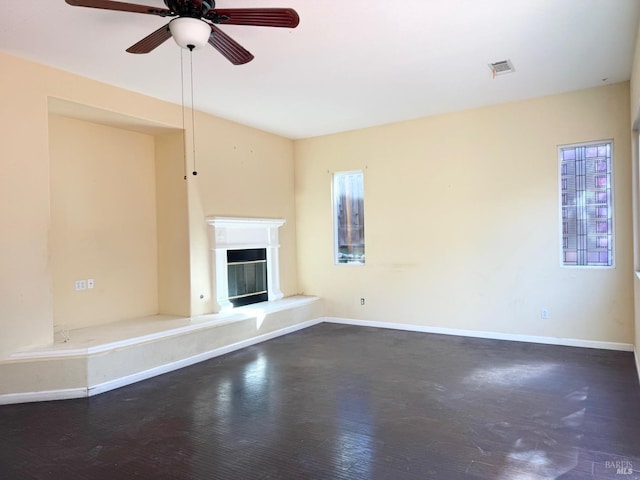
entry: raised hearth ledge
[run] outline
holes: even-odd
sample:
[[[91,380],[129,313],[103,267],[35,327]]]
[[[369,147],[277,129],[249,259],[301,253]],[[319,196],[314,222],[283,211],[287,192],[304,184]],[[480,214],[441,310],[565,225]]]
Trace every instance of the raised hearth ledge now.
[[[12,354],[9,359],[41,358],[86,355],[105,352],[128,346],[213,327],[254,318],[257,320],[269,314],[302,306],[319,300],[318,297],[304,296],[294,296],[271,302],[263,302],[243,307],[239,307],[227,312],[189,317],[158,315],[144,317],[83,328],[69,331],[69,341],[65,343],[58,333],[53,345],[28,350]]]
[[[156,376],[318,324],[323,319],[322,302],[318,297],[294,296],[277,301],[261,303],[235,309],[228,313],[205,315],[190,318],[162,316],[148,317],[70,331],[70,340],[65,343],[61,341],[49,346],[16,353],[0,362],[0,405],[6,404],[88,397]]]

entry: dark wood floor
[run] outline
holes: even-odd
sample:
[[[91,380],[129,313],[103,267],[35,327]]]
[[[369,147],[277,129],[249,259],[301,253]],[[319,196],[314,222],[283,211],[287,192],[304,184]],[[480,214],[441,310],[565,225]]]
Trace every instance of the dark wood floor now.
[[[640,389],[631,353],[468,338],[324,324],[156,378],[88,399],[0,406],[0,479],[9,479],[234,479],[453,479],[462,478],[517,479],[557,478],[563,479],[640,478]]]

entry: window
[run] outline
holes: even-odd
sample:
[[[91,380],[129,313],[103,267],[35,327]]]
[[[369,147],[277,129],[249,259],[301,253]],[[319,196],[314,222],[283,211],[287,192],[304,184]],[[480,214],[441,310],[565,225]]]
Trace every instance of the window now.
[[[559,147],[561,219],[562,244],[561,246],[563,266],[591,266],[608,267],[613,266],[613,221],[612,140]]]
[[[363,174],[360,170],[355,172],[336,172],[333,177],[335,262],[339,264],[365,264],[364,226],[364,195]]]

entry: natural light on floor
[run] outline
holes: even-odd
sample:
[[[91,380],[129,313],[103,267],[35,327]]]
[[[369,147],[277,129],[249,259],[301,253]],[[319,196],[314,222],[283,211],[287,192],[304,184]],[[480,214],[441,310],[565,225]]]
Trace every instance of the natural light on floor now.
[[[264,322],[266,317],[266,313],[265,309],[257,307],[241,307],[243,312],[250,316],[256,316],[256,329],[259,330]]]
[[[531,478],[531,471],[542,478],[557,478],[576,467],[578,462],[578,452],[576,448],[563,446],[562,442],[545,433],[550,428],[558,431],[559,435],[570,435],[579,439],[584,435],[581,429],[586,411],[585,402],[588,396],[588,386],[568,392],[557,409],[541,411],[526,411],[526,403],[523,404],[523,413],[525,421],[520,425],[514,425],[507,422],[488,423],[484,427],[491,433],[506,441],[511,441],[511,450],[504,456],[504,464],[497,478],[504,480],[517,480]],[[509,396],[522,395],[524,403],[530,394],[535,394],[535,385],[554,372],[560,365],[553,363],[541,362],[537,364],[523,364],[504,367],[476,368],[462,381],[479,389],[490,389],[508,386]],[[561,417],[557,412],[569,412]]]

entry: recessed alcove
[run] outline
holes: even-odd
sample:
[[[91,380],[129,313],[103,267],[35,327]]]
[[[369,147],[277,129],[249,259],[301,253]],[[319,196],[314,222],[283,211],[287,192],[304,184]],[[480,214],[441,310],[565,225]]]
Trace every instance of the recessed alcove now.
[[[188,304],[189,289],[163,287],[168,278],[181,278],[175,264],[188,264],[188,224],[187,195],[183,180],[182,131],[159,123],[56,98],[49,98],[48,128],[49,132],[50,194],[51,226],[49,232],[49,244],[53,294],[54,333],[158,314],[189,315],[188,308],[177,308],[166,300],[172,295],[184,297],[184,305]],[[77,280],[94,280],[94,287],[76,291],[74,285]],[[183,252],[169,248],[181,236]],[[188,286],[188,270],[181,280]]]

